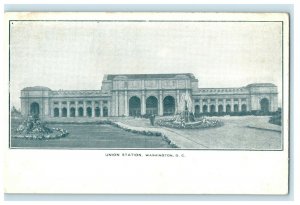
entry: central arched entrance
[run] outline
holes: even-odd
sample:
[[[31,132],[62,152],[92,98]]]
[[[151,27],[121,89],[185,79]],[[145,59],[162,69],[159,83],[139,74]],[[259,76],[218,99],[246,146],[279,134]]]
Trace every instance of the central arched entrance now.
[[[269,112],[269,100],[267,98],[263,98],[260,102],[261,109],[262,113],[263,113],[265,114]]]
[[[157,115],[158,113],[158,101],[156,97],[152,96],[151,96],[147,98],[146,101],[146,114],[153,114]]]
[[[39,114],[39,104],[35,102],[33,102],[32,104],[31,102],[30,111],[30,115],[34,116],[38,116]]]
[[[164,98],[163,103],[163,115],[174,115],[175,113],[175,100],[172,96],[168,96]]]
[[[130,98],[129,101],[129,115],[132,116],[137,116],[141,115],[141,103],[140,98],[139,98],[135,96],[134,96]]]

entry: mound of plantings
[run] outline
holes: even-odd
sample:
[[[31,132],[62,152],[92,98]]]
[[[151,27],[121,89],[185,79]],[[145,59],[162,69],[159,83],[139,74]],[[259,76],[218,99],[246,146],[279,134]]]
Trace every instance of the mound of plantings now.
[[[223,125],[223,122],[222,122],[218,120],[208,119],[204,118],[198,119],[194,121],[188,121],[188,123],[182,115],[179,115],[172,118],[160,119],[156,121],[156,123],[157,125],[171,128],[184,129],[202,129],[206,128],[219,127]]]
[[[17,138],[36,139],[41,139],[39,140],[48,139],[53,139],[58,138],[65,137],[69,134],[66,130],[58,128],[48,128],[45,123],[40,120],[39,117],[35,116],[29,116],[20,124],[16,131],[16,135],[12,136]]]

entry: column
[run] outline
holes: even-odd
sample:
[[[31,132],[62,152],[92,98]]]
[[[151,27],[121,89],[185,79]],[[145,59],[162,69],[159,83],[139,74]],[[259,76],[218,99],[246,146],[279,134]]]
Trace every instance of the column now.
[[[62,117],[62,103],[63,102],[59,101],[59,117]]]
[[[107,102],[108,114],[108,116],[111,116],[112,115],[111,108],[111,102],[109,99]],[[103,116],[103,113],[102,114]]]
[[[142,97],[141,108],[141,113],[142,115],[146,114],[146,109],[145,96],[145,92],[143,89],[142,93]]]
[[[125,110],[125,114],[124,112],[125,116],[129,116],[128,109],[128,93],[126,89],[125,91],[124,102]]]
[[[99,102],[100,116],[103,117],[103,101],[102,100],[100,101]]]
[[[78,101],[75,101],[75,117],[78,117]]]
[[[115,103],[116,107],[116,116],[119,116],[119,93],[120,92],[116,91],[116,105]]]
[[[208,99],[207,102],[207,107],[208,109],[207,110],[209,114],[210,112],[210,99]]]
[[[218,106],[219,106],[218,102],[219,102],[217,98],[216,100],[215,111],[218,112]]]
[[[87,116],[86,109],[86,101],[83,101],[83,116],[86,117]]]
[[[201,98],[199,100],[200,113],[203,113],[203,102]]]
[[[92,108],[92,117],[95,117],[95,104],[93,99],[92,101],[92,106],[91,104]]]
[[[242,104],[241,99],[240,97],[238,100],[238,111],[241,112],[242,111],[241,108]]]
[[[67,117],[70,117],[70,103],[71,102],[67,101]]]
[[[180,100],[179,90],[176,90],[176,108],[175,112],[178,113],[180,112],[179,108]]]
[[[162,116],[163,116],[163,102],[162,91],[160,91],[159,94],[159,115]]]
[[[226,112],[226,99],[223,99],[223,112]]]
[[[235,111],[234,110],[234,100],[235,99],[231,98],[231,112]]]

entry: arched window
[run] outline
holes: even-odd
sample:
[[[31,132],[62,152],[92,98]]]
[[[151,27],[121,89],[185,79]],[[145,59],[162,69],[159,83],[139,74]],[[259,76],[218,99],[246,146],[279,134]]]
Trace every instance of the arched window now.
[[[59,117],[59,108],[54,108],[54,117]]]
[[[219,105],[218,108],[218,112],[221,113],[223,112],[223,105]]]
[[[197,105],[195,107],[195,115],[199,115],[200,113],[200,107],[201,106]]]
[[[71,108],[70,109],[70,117],[75,117],[75,108],[73,107]]]
[[[92,117],[92,108],[91,107],[87,107],[86,112],[88,117]]]
[[[83,109],[84,108],[80,107],[78,109],[78,115],[79,117],[83,117]]]
[[[236,103],[234,106],[234,112],[238,112],[238,105]]]
[[[62,117],[67,117],[67,108],[62,108]]]
[[[147,98],[146,101],[146,113],[149,114],[153,114],[157,115],[158,113],[158,101],[156,97],[152,96],[151,96]]]
[[[215,105],[211,105],[210,107],[210,111],[211,113],[215,113]]]
[[[101,108],[97,107],[95,109],[95,115],[96,117],[100,117],[100,109]]]
[[[226,106],[226,113],[230,113],[231,111],[231,107],[228,103]]]
[[[141,114],[141,103],[140,98],[136,97],[138,96],[134,96],[130,98],[129,101],[129,115],[132,116],[140,116]]]
[[[242,112],[247,112],[247,108],[246,104],[243,104],[241,108],[242,108]]]
[[[104,117],[108,117],[108,109],[105,105],[103,108],[103,115]]]
[[[267,98],[263,98],[260,102],[261,110],[264,114],[267,114],[269,111],[269,100]]]
[[[164,98],[163,103],[163,114],[166,115],[174,115],[175,113],[175,101],[174,97],[170,96],[168,96]]]
[[[39,114],[39,104],[35,102],[33,102],[32,104],[31,102],[30,109],[30,115],[34,116],[38,116]]]
[[[208,108],[207,105],[204,105],[202,109],[203,111],[203,113],[207,113],[208,112]]]

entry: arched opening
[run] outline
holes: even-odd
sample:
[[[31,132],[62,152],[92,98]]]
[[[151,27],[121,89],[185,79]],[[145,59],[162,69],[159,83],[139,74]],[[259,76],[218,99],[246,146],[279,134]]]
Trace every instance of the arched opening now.
[[[135,96],[134,96],[130,98],[129,103],[129,115],[132,116],[137,116],[141,115],[141,102],[139,98]]]
[[[103,115],[104,117],[108,117],[108,108],[107,107],[103,107]]]
[[[242,112],[247,112],[247,108],[246,104],[243,104],[241,108],[242,110]]]
[[[67,108],[62,108],[62,117],[67,117]]]
[[[158,101],[156,97],[152,96],[151,96],[147,98],[146,101],[146,113],[149,114],[153,114],[157,115],[158,113]]]
[[[269,100],[265,98],[263,98],[260,102],[261,109],[262,113],[266,114],[267,113],[269,112]]]
[[[226,113],[230,113],[231,111],[231,107],[228,103],[228,105],[226,105]]]
[[[221,113],[223,112],[223,105],[219,105],[218,108],[218,112]]]
[[[54,117],[59,117],[59,108],[54,108]]]
[[[196,116],[200,114],[200,107],[201,106],[197,105],[195,107],[195,114]]]
[[[70,117],[75,117],[75,108],[71,107],[73,108],[70,108]]]
[[[38,116],[39,114],[39,104],[35,102],[33,102],[32,104],[31,102],[30,111],[30,115],[34,116]]]
[[[101,108],[97,107],[95,109],[95,115],[96,117],[100,117],[100,109]]]
[[[207,113],[208,112],[208,108],[207,105],[204,105],[202,109],[203,111],[203,113]]]
[[[88,117],[92,117],[92,109],[93,108],[89,107],[86,109],[87,115]]]
[[[163,114],[166,115],[174,115],[175,113],[175,101],[174,97],[170,96],[168,96],[164,98],[163,103]]]
[[[236,103],[234,106],[234,112],[238,112],[238,105]]]
[[[210,105],[210,111],[211,113],[215,113],[215,105]]]
[[[83,109],[84,108],[80,107],[78,109],[78,115],[79,117],[83,117]]]

